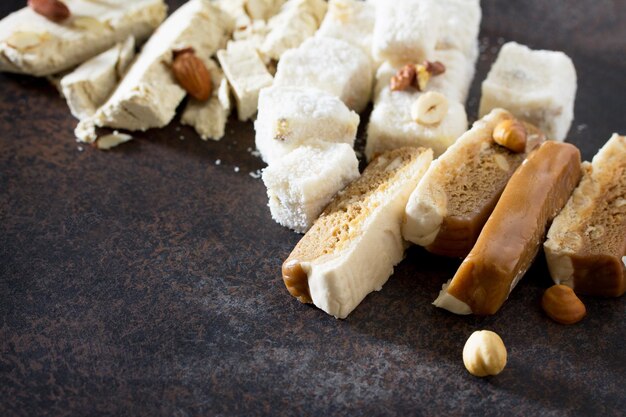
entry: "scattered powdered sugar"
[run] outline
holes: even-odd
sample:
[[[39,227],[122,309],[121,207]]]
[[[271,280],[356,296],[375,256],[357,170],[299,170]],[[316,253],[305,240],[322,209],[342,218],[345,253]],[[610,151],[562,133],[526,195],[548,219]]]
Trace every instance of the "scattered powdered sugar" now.
[[[236,172],[236,173],[240,171],[240,168],[237,166],[234,167],[234,172]]]
[[[577,128],[577,132],[581,132],[587,129],[587,124],[583,124],[585,123],[577,125],[576,130]]]
[[[84,147],[82,146],[78,146],[77,149],[79,152],[83,152],[84,151]]]
[[[215,165],[221,165],[221,159],[217,159],[215,162]]]
[[[262,173],[261,169],[259,169],[253,172],[249,172],[249,174],[252,178],[257,179],[261,178],[262,174]]]

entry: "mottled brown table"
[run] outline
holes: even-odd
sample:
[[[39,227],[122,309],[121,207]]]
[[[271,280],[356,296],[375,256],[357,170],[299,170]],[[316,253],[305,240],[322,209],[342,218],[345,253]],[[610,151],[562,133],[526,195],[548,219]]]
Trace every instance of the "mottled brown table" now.
[[[454,272],[458,262],[432,256],[412,248],[382,291],[368,296],[347,320],[339,321],[288,296],[280,278],[280,264],[300,237],[271,221],[262,182],[250,176],[264,164],[249,152],[254,147],[252,125],[231,121],[222,142],[202,142],[192,130],[175,122],[167,128],[136,135],[139,139],[106,153],[76,144],[71,133],[75,122],[57,92],[44,80],[0,73],[0,415],[148,416],[229,415],[247,416],[364,415],[502,415],[547,416],[578,415],[621,416],[626,412],[625,299],[585,299],[589,316],[578,325],[567,327],[552,323],[540,310],[539,299],[550,282],[544,260],[540,258],[495,317],[456,317],[431,305],[442,283]],[[534,1],[519,2],[483,0],[482,51],[469,105],[469,113],[475,116],[480,85],[502,41],[516,40],[536,48],[565,50],[574,60],[579,76],[576,116],[569,138],[588,160],[613,131],[626,132],[626,2],[622,0]],[[499,332],[509,349],[509,365],[500,376],[488,379],[475,379],[465,371],[461,358],[463,344],[472,331],[483,328]],[[0,2],[0,17],[19,7],[25,0]]]

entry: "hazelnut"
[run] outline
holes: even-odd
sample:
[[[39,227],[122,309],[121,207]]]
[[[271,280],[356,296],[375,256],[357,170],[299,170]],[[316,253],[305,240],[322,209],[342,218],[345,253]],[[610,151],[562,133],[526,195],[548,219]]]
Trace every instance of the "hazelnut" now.
[[[494,332],[486,330],[480,330],[473,333],[468,339],[463,350],[463,361],[466,368],[472,375],[480,377],[491,375],[497,375],[505,368],[507,360],[507,353],[505,345],[499,335]]]
[[[438,124],[446,115],[448,111],[448,100],[443,94],[431,91],[420,95],[411,107],[411,118],[418,123],[426,125]]]
[[[541,304],[543,309],[550,318],[555,321],[562,324],[573,324],[578,322],[583,319],[586,314],[586,310],[585,306],[570,287],[560,284],[551,287],[546,290],[542,298]]]
[[[498,144],[514,152],[519,153],[525,152],[527,140],[527,133],[524,125],[519,121],[511,119],[506,119],[497,124],[493,132],[493,140]]]

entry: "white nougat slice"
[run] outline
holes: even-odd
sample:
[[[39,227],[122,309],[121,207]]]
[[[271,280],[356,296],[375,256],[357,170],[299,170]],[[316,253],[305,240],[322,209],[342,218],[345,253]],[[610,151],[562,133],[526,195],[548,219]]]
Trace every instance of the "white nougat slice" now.
[[[218,51],[218,59],[235,96],[237,107],[239,120],[244,121],[250,119],[256,114],[259,94],[260,90],[271,85],[273,81],[273,78],[262,61],[253,45],[246,41],[237,41],[235,42],[229,42],[227,49]]]
[[[54,74],[71,68],[103,52],[132,35],[138,42],[143,42],[159,25],[166,18],[167,8],[163,0],[137,0],[133,1],[119,0],[95,1],[91,0],[64,0],[73,15],[61,23],[55,23],[38,14],[28,7],[19,10],[9,15],[0,21],[0,71],[23,73],[38,76]]]
[[[285,51],[299,46],[308,38],[314,35],[326,13],[327,5],[324,0],[288,0],[281,8],[279,13],[274,16],[268,21],[269,31],[261,47],[261,52],[266,56],[275,60],[279,60]]]
[[[181,7],[164,22],[146,44],[124,78],[111,97],[95,114],[93,120],[96,126],[145,131],[150,128],[162,127],[168,124],[174,116],[177,107],[186,95],[185,90],[177,83],[170,68],[173,57],[173,51],[189,47],[193,48],[197,56],[203,59],[212,56],[219,48],[224,46],[226,38],[232,30],[232,21],[222,11],[207,0],[192,0]]]
[[[507,109],[517,117],[536,125],[546,133],[549,139],[561,141],[565,139],[574,116],[574,104],[577,86],[576,70],[572,61],[565,53],[556,51],[534,50],[514,42],[510,42],[502,46],[497,58],[483,84],[479,113],[481,117],[493,109],[499,107]]]
[[[457,50],[452,49],[448,50],[436,50],[428,60],[433,62],[438,61],[445,65],[445,72],[439,75],[431,76],[424,91],[436,91],[441,93],[451,100],[461,103],[465,103],[475,72],[475,61],[465,55]],[[403,66],[393,66],[390,62],[385,62],[379,68],[376,74],[375,101],[384,88],[389,87],[391,79]]]
[[[367,132],[367,140],[365,153],[368,160],[385,151],[407,146],[431,148],[436,156],[440,155],[462,135],[467,129],[468,122],[464,106],[455,100],[448,100],[448,111],[441,121],[435,124],[423,124],[414,120],[411,113],[411,107],[422,93],[416,90],[392,91],[387,85],[380,93],[371,114]]]
[[[339,97],[348,107],[358,112],[362,111],[367,105],[371,96],[372,84],[372,71],[369,57],[359,48],[339,39],[323,37],[314,37],[306,41],[298,48],[287,51],[279,62],[274,82],[274,86],[297,86],[317,88]]]
[[[367,55],[371,57],[372,51],[372,35],[376,14],[375,4],[356,0],[330,0],[327,13],[316,35],[317,36],[329,37],[343,40],[361,48]]]
[[[421,148],[402,148],[385,153],[373,161],[365,170],[362,176],[353,182],[335,197],[304,237],[300,241],[283,264],[282,270],[284,282],[290,294],[302,302],[313,303],[325,312],[338,318],[346,318],[370,292],[380,290],[393,272],[394,267],[403,259],[406,246],[400,231],[403,213],[408,197],[432,161],[432,151]]]
[[[190,98],[181,117],[181,123],[185,125],[189,125],[193,127],[203,140],[219,140],[224,136],[226,123],[231,110],[230,91],[227,81],[222,71],[216,63],[211,59],[204,59],[205,64],[210,73],[213,86],[212,94],[208,101],[201,102],[193,98]]]
[[[359,115],[348,109],[344,103],[335,96],[320,90],[301,87],[271,87],[261,91],[259,102],[259,114],[255,123],[256,137],[256,146],[265,162],[271,164],[296,148],[320,140],[328,142],[345,143],[352,147],[354,143],[359,123]]]
[[[431,55],[439,38],[442,18],[440,8],[436,0],[405,0],[401,1],[380,1],[376,3],[376,18],[373,36],[373,52],[374,58],[381,62],[389,61],[395,64],[404,64],[408,62],[420,62]]]
[[[272,163],[263,172],[263,180],[267,189],[270,210],[273,218],[276,222],[297,232],[302,233],[307,231],[336,193],[343,189],[346,185],[359,177],[358,161],[351,146],[343,143],[332,143],[319,141],[319,142],[297,148],[279,160]]]
[[[480,24],[482,15],[480,4],[480,0],[439,0],[438,5],[440,6],[442,19],[439,36],[436,45],[436,49],[457,50],[462,52],[467,56],[472,58],[475,54],[476,44],[480,28]]]
[[[113,91],[120,80],[124,75],[135,54],[135,42],[132,36],[124,42],[119,43],[110,49],[84,63],[60,80],[61,90],[73,115],[80,120],[91,117],[96,111],[107,99]]]

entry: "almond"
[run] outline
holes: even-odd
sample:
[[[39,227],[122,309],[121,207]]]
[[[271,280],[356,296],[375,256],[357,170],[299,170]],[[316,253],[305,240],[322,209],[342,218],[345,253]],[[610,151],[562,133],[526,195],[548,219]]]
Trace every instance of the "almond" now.
[[[54,22],[58,23],[63,21],[70,17],[70,10],[64,3],[59,0],[28,0],[28,6],[34,11],[39,14]]]
[[[174,51],[174,59],[172,65],[172,69],[174,76],[182,88],[190,94],[194,98],[200,101],[205,101],[210,98],[212,91],[212,83],[210,74],[204,63],[196,56],[192,48],[186,48],[182,50]]]

